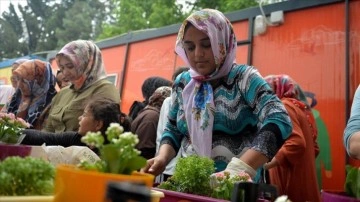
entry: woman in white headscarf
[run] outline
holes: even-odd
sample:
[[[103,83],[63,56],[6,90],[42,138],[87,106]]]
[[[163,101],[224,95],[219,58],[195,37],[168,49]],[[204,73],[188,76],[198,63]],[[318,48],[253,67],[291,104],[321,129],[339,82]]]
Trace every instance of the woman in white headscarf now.
[[[79,127],[78,120],[84,110],[85,102],[92,97],[101,97],[110,99],[118,103],[120,102],[120,95],[115,86],[110,82],[106,80],[106,74],[102,57],[101,52],[94,42],[83,40],[76,40],[67,44],[60,50],[56,56],[56,61],[60,69],[64,75],[72,84],[61,89],[53,99],[47,120],[43,130],[49,132],[77,131]]]

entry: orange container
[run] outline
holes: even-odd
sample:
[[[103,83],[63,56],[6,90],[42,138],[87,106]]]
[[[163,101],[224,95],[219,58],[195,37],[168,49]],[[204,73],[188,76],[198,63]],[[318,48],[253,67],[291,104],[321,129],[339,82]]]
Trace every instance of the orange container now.
[[[110,181],[121,182],[128,182],[145,184],[147,187],[151,188],[153,185],[154,176],[149,174],[134,172],[130,175],[104,173],[93,171],[87,171],[79,169],[74,166],[68,165],[58,165],[56,169],[54,202],[83,202],[81,201],[88,202],[88,201],[95,202],[101,202],[105,201],[105,195],[107,183]]]

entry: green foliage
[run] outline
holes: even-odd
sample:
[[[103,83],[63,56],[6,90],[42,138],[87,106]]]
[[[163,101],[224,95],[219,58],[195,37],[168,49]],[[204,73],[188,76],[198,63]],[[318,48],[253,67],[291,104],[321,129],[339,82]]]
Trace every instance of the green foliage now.
[[[94,164],[84,161],[77,166],[85,170],[94,170],[102,172],[120,174],[131,174],[133,171],[138,170],[146,165],[146,159],[141,156],[139,150],[135,149],[135,145],[139,142],[138,136],[130,132],[123,133],[124,131],[123,127],[116,123],[111,123],[106,132],[106,137],[110,144],[104,144],[105,140],[103,135],[99,132],[88,132],[81,140],[89,146],[99,148],[100,152],[100,159],[102,159]]]
[[[174,175],[167,180],[169,181],[164,182],[159,185],[159,188],[181,192],[194,194],[206,196],[211,193],[210,180],[210,176],[215,170],[214,161],[206,157],[194,156],[190,156],[185,158],[180,158],[177,163],[175,170]]]
[[[351,165],[347,165],[346,168],[347,174],[345,184],[345,192],[350,196],[360,199],[360,168],[349,166]]]
[[[251,7],[258,6],[258,2],[255,0],[224,0],[220,1],[216,0],[197,0],[192,2],[188,2],[189,6],[193,8],[190,10],[199,10],[205,8],[211,8],[219,10],[225,13],[237,10],[239,10]]]
[[[4,58],[12,58],[21,56],[36,52],[47,51],[61,48],[70,41],[75,39],[96,40],[112,37],[133,31],[161,27],[173,24],[181,23],[192,11],[204,8],[212,8],[217,9],[225,13],[253,6],[258,6],[256,0],[205,0],[185,1],[185,4],[181,4],[176,0],[141,0],[139,1],[129,0],[28,0],[26,6],[19,5],[16,12],[14,5],[10,4],[8,12],[4,12],[1,17],[0,22],[1,29],[0,34],[1,39],[0,44],[1,50],[0,55]]]
[[[221,172],[213,174],[215,170],[215,166],[214,161],[207,157],[202,157],[193,155],[185,158],[180,158],[177,163],[175,170],[174,175],[170,177],[167,181],[161,183],[158,187],[164,189],[174,191],[199,195],[216,198],[220,199],[231,200],[232,191],[233,191],[235,182],[252,182],[251,178],[246,172],[242,171],[236,175],[231,177],[229,172]]]
[[[0,196],[4,196],[43,195],[51,195],[53,192],[54,185],[55,169],[53,165],[48,162],[38,158],[29,157],[23,158],[15,156],[17,157],[8,157],[0,163]]]

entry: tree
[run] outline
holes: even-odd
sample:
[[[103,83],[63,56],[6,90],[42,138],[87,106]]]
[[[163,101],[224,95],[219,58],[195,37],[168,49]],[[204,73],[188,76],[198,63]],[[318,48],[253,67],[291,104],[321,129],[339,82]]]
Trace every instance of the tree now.
[[[53,50],[61,47],[66,43],[72,40],[79,39],[95,40],[102,31],[102,24],[111,6],[109,1],[99,0],[27,0],[27,5],[23,6],[19,5],[18,8],[19,12],[16,12],[13,4],[10,4],[8,12],[4,12],[1,17],[2,21],[2,27],[7,28],[2,30],[2,36],[7,36],[7,38],[17,38],[16,41],[12,41],[13,46],[2,46],[0,52],[6,52],[7,57],[12,58],[36,52]],[[5,42],[0,42],[0,44],[5,44]],[[17,50],[12,48],[17,46]]]
[[[9,58],[18,57],[23,55],[27,53],[26,48],[23,44],[19,42],[17,34],[14,30],[10,23],[0,18],[0,39],[1,37],[0,44],[1,49],[0,52],[0,56],[1,56],[0,60],[3,60]]]
[[[257,0],[204,0],[186,1],[185,3],[189,8],[189,10],[183,8],[184,5],[178,4],[176,0],[146,0],[141,1],[125,0],[113,0],[115,7],[112,11],[113,20],[108,22],[103,25],[103,32],[98,39],[102,39],[136,30],[151,28],[155,28],[178,23],[181,23],[192,11],[204,8],[212,8],[217,9],[225,13],[231,11],[237,10],[258,5]]]
[[[82,2],[78,1],[80,2],[75,2],[75,4],[65,13],[65,17],[63,20],[63,28],[57,28],[56,31],[55,35],[58,40],[58,42],[57,47],[61,47],[73,40],[80,39],[84,39],[86,40],[91,39],[92,28],[91,23],[91,17],[87,11],[91,9],[89,5],[85,2]]]
[[[199,10],[205,8],[211,8],[219,10],[223,12],[224,13],[247,8],[259,5],[257,0],[224,0],[220,1],[216,0],[197,0],[193,2],[187,1],[187,2],[192,8],[192,10]]]
[[[23,39],[23,29],[20,17],[18,16],[16,12],[13,4],[10,4],[9,8],[9,12],[4,12],[2,16],[3,16],[3,19],[0,19],[0,27],[1,25],[0,34],[1,38],[0,43],[1,51],[0,51],[2,59],[3,58],[11,58],[20,56],[27,53],[27,43],[26,45]]]
[[[149,16],[149,26],[152,28],[156,28],[168,25],[175,24],[180,22],[186,17],[182,11],[183,6],[181,5],[176,4],[176,0],[157,0],[153,3],[152,8],[152,12]]]

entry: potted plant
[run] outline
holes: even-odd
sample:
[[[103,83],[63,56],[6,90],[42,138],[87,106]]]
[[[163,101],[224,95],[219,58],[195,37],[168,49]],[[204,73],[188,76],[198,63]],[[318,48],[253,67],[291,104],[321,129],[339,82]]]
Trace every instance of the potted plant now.
[[[347,172],[344,189],[345,187],[345,192],[340,192],[324,191],[323,189],[322,194],[323,202],[360,202],[360,168],[355,167],[348,165],[346,167],[346,174]]]
[[[240,182],[250,183],[246,185],[254,185],[249,175],[245,172],[241,172],[235,176],[230,176],[230,174],[226,172],[222,173],[218,173],[214,176],[211,175],[215,172],[214,161],[206,157],[194,156],[190,156],[188,157],[179,159],[176,166],[175,171],[173,176],[169,178],[166,182],[162,182],[155,190],[159,190],[165,194],[165,197],[160,200],[163,202],[168,202],[186,200],[196,202],[206,202],[225,201],[229,201],[234,194],[233,191],[236,184]],[[256,187],[256,191],[258,191],[257,186]]]
[[[10,156],[0,162],[0,201],[44,201],[52,201],[53,197],[52,195],[54,187],[53,183],[55,174],[55,167],[49,162],[39,158],[29,157]]]
[[[10,113],[0,113],[0,151],[1,149],[0,156],[0,161],[5,159],[6,157],[11,156],[20,156],[24,157],[29,155],[31,151],[31,147],[30,146],[20,145],[17,143],[21,142],[24,137],[24,135],[20,132],[24,129],[30,127],[30,124],[25,121],[21,118],[15,116],[14,114]]]
[[[82,139],[82,141],[91,147],[95,147],[99,149],[100,160],[94,163],[82,162],[77,166],[63,165],[59,165],[56,170],[55,185],[55,191],[54,202],[59,201],[104,201],[105,193],[108,182],[129,182],[145,184],[148,188],[152,187],[154,176],[149,174],[140,173],[136,171],[146,165],[146,159],[140,156],[140,151],[134,148],[138,141],[138,136],[129,132],[124,132],[123,127],[113,122],[107,129],[105,137],[99,132],[88,132]],[[109,143],[104,144],[107,140]]]

